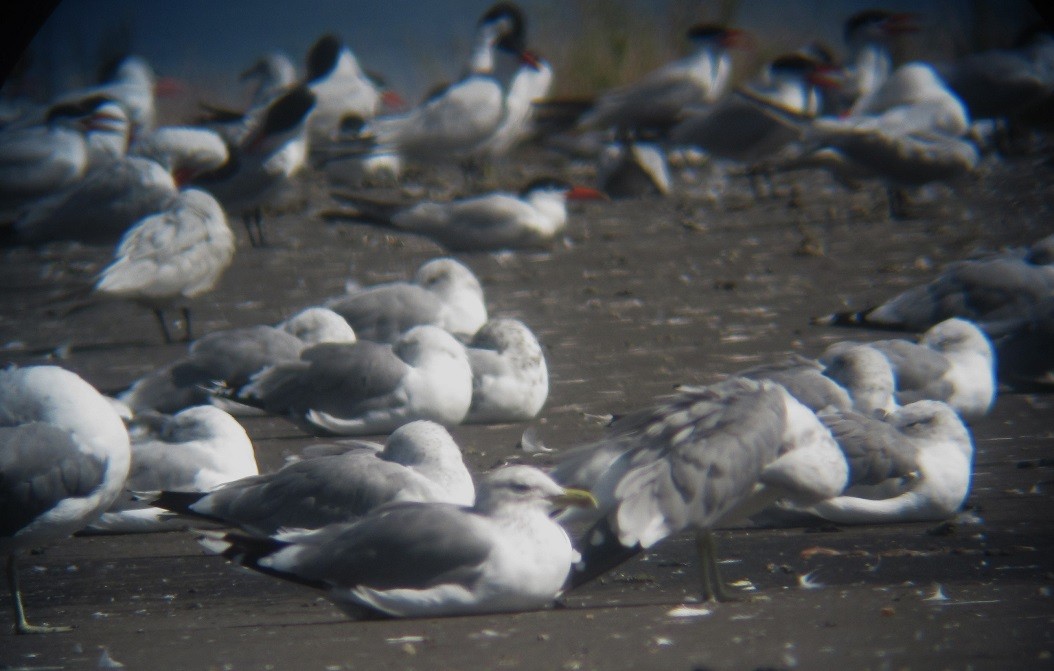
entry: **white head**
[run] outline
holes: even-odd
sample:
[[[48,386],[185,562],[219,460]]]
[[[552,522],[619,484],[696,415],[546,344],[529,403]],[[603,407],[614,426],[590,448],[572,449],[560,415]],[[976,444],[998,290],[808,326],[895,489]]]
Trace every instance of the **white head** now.
[[[279,328],[295,336],[309,345],[313,345],[327,342],[346,343],[352,343],[356,341],[356,335],[353,329],[342,316],[327,308],[313,307],[304,310],[278,324]]]
[[[939,323],[924,333],[920,339],[921,344],[946,355],[965,354],[974,354],[982,356],[990,361],[994,359],[994,355],[991,343],[987,336],[973,323],[963,319],[953,318]]]

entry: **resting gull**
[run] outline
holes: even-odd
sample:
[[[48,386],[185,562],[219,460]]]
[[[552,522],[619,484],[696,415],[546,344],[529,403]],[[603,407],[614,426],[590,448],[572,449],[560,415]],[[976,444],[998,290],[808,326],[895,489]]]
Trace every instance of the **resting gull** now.
[[[754,367],[740,372],[737,376],[758,380],[767,379],[781,385],[798,401],[814,412],[831,407],[841,410],[855,409],[868,415],[877,411],[888,412],[896,408],[894,396],[895,381],[891,364],[880,352],[867,348],[851,348],[832,354],[825,364],[794,354],[779,362]]]
[[[130,459],[128,432],[109,401],[76,374],[54,366],[25,367],[0,370],[0,551],[8,556],[7,574],[15,616],[16,633],[44,633],[70,630],[63,627],[34,626],[27,623],[22,602],[16,560],[18,552],[69,536],[97,517],[118,497],[128,472]]]
[[[125,488],[129,495],[124,499],[119,499],[97,520],[86,529],[91,532],[112,533],[141,533],[185,528],[186,524],[170,518],[163,509],[132,500],[132,492],[167,490],[206,492],[226,482],[258,474],[258,469],[252,444],[241,425],[232,417],[220,409],[207,405],[188,408],[173,416],[156,413],[144,413],[135,417],[130,428],[131,442],[131,466]]]
[[[572,452],[573,467],[556,469],[556,477],[597,476],[594,489],[602,516],[582,537],[583,560],[573,568],[571,587],[583,584],[670,535],[686,530],[695,530],[704,599],[728,600],[719,576],[711,529],[720,524],[748,516],[783,497],[806,505],[840,494],[846,485],[847,465],[840,449],[813,413],[796,401],[779,385],[766,381],[732,378],[708,387],[685,387],[653,408],[624,417],[612,424],[608,438]],[[593,457],[606,467],[597,469]]]
[[[547,366],[541,347],[534,335],[526,325],[516,319],[491,319],[479,330],[466,348],[473,375],[473,390],[471,406],[464,423],[471,424],[501,423],[529,421],[538,415],[547,397],[549,388]]]
[[[472,397],[472,373],[464,346],[439,327],[426,325],[414,327],[391,345],[362,341],[349,344],[327,343],[304,349],[299,361],[280,363],[255,375],[247,385],[233,393],[233,400],[260,407],[273,414],[292,414],[295,419],[303,419],[312,428],[343,435],[362,435],[389,432],[415,419],[429,419],[447,426],[460,424],[468,412]]]
[[[419,268],[412,282],[393,282],[360,289],[327,302],[327,306],[345,318],[360,338],[377,342],[391,342],[413,326],[428,324],[438,326],[458,336],[471,337],[488,319],[482,288],[471,270],[452,258],[438,258],[427,262]]]
[[[420,420],[405,425],[393,432],[380,452],[365,446],[346,447],[344,451],[307,458],[288,464],[277,472],[234,480],[206,494],[178,491],[162,492],[155,503],[174,512],[206,518],[239,528],[254,535],[267,536],[285,529],[316,529],[330,524],[355,520],[384,504],[393,502],[426,501],[471,505],[476,497],[473,481],[463,461],[460,449],[446,430],[434,422]]]
[[[995,399],[995,379],[994,356],[991,342],[979,328],[966,320],[954,318],[937,324],[922,335],[918,344],[898,339],[878,341],[868,343],[842,342],[831,345],[821,358],[821,362],[855,347],[868,347],[879,351],[891,362],[897,386],[896,398],[898,403],[906,404],[916,400],[929,399],[944,401],[966,418],[982,416],[989,411]]]
[[[355,334],[343,318],[329,310],[317,307],[305,310],[274,326],[260,325],[213,332],[194,341],[186,355],[136,381],[118,398],[136,413],[149,409],[164,413],[173,413],[188,407],[208,403],[213,398],[208,389],[219,383],[228,387],[237,388],[247,383],[252,375],[268,367],[284,361],[297,361],[306,346],[327,342],[355,342]],[[234,403],[218,403],[228,412],[239,414],[257,410]]]
[[[922,400],[901,407],[884,420],[853,413],[821,413],[820,417],[844,451],[850,468],[850,486],[842,495],[808,506],[805,510],[833,522],[844,524],[861,524],[944,520],[956,514],[969,494],[974,446],[969,431],[952,408],[940,401]]]
[[[270,575],[324,590],[336,605],[353,617],[376,614],[398,617],[423,617],[530,610],[546,607],[560,594],[576,554],[564,529],[548,516],[554,506],[595,504],[587,492],[564,489],[541,472],[528,466],[507,466],[492,473],[482,481],[474,507],[469,508],[443,503],[401,503],[384,506],[357,523],[332,525],[316,531],[283,534],[275,539],[260,540],[232,534],[204,539],[205,547],[239,564]]]
[[[1017,318],[1030,319],[1039,304],[1054,295],[1054,234],[1033,244],[1029,249],[1019,252],[1003,253],[979,259],[958,261],[950,264],[937,277],[927,284],[911,288],[881,304],[861,311],[836,313],[815,319],[816,323],[832,325],[862,325],[883,328],[923,331],[946,319],[957,317],[980,323]]]

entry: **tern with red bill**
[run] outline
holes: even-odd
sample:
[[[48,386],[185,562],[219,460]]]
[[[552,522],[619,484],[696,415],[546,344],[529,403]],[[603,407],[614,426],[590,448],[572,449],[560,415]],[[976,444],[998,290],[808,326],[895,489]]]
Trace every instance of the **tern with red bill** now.
[[[350,220],[376,224],[429,237],[451,251],[478,251],[482,250],[547,248],[565,229],[567,221],[567,200],[592,200],[606,198],[599,191],[554,179],[542,178],[532,182],[518,194],[498,192],[443,203],[428,201],[408,207],[375,201],[353,195],[333,194],[339,201],[349,204],[351,209],[333,210],[322,214],[329,220]]]

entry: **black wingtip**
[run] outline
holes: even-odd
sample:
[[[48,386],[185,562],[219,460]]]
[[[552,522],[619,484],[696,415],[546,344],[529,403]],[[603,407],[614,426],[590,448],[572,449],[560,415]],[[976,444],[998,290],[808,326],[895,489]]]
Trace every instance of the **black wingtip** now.
[[[203,498],[207,494],[202,492],[176,491],[161,491],[154,497],[150,497],[147,502],[154,506],[177,514],[219,521],[215,518],[195,512],[189,508]]]
[[[582,537],[579,542],[582,559],[572,567],[567,589],[571,590],[587,583],[609,571],[642,552],[642,547],[638,544],[628,547],[620,542],[617,534],[613,531],[606,517],[591,527]]]
[[[813,318],[809,321],[812,325],[829,326],[863,326],[868,324],[867,318],[870,310],[865,311],[851,312],[840,312]]]

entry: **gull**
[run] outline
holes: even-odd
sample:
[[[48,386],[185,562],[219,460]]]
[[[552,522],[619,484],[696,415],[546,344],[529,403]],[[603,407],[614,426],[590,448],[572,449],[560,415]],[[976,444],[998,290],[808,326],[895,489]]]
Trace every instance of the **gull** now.
[[[623,417],[612,424],[607,437],[596,444],[577,448],[568,455],[569,465],[558,467],[553,476],[568,483],[591,484],[578,479],[591,477],[602,517],[582,536],[583,559],[574,569],[570,584],[575,588],[670,535],[686,530],[695,531],[704,599],[728,600],[718,570],[711,530],[720,524],[746,517],[783,497],[806,505],[838,495],[845,487],[848,469],[840,449],[816,416],[775,383],[734,378],[707,387],[684,387],[652,408]]]
[[[498,192],[447,202],[424,201],[408,208],[345,194],[333,194],[336,198],[351,205],[353,210],[327,212],[324,216],[330,219],[348,219],[367,222],[428,237],[451,251],[468,251],[518,249],[548,249],[567,226],[567,200],[590,200],[603,198],[599,191],[551,178],[537,178],[530,183],[518,194]]]
[[[727,91],[731,73],[731,58],[727,50],[741,43],[744,35],[741,31],[714,24],[699,24],[689,29],[687,36],[696,51],[686,58],[670,63],[648,74],[639,81],[605,93],[596,102],[593,108],[580,119],[578,126],[581,130],[610,128],[631,130],[644,129],[665,130],[677,122],[688,108],[695,105],[714,103]]]
[[[898,339],[862,343],[845,341],[831,345],[819,360],[826,361],[831,356],[856,347],[867,347],[879,351],[890,361],[896,380],[896,400],[903,405],[916,400],[927,399],[944,401],[964,417],[975,418],[987,414],[995,400],[995,376],[993,347],[989,339],[976,325],[963,319],[953,318],[939,323],[921,335],[918,344]]]
[[[206,492],[226,482],[258,474],[258,469],[252,444],[245,431],[235,419],[220,409],[206,405],[188,408],[172,416],[155,413],[142,413],[134,417],[129,430],[131,437],[131,466],[125,486],[128,500],[118,499],[96,520],[87,527],[87,531],[99,533],[142,533],[186,528],[183,522],[167,519],[166,510],[131,500],[133,492],[168,490]]]
[[[472,402],[464,424],[481,424],[529,421],[538,415],[548,395],[549,386],[546,362],[538,340],[526,325],[516,319],[491,319],[477,332],[466,348],[473,375]]]
[[[546,607],[559,595],[576,554],[565,531],[548,516],[554,506],[589,505],[595,502],[588,493],[561,487],[539,471],[527,466],[507,466],[488,475],[481,483],[475,503],[471,508],[441,503],[403,503],[384,506],[357,523],[332,525],[313,532],[283,534],[271,541],[260,541],[229,534],[204,540],[205,548],[253,570],[322,590],[339,607],[354,618],[375,614],[397,617],[427,617],[532,610]]]
[[[842,524],[864,524],[943,520],[956,515],[969,493],[974,449],[970,433],[953,409],[941,401],[922,400],[905,405],[883,419],[852,413],[823,413],[819,415],[845,453],[850,470],[849,487],[841,495],[807,506],[804,510],[830,521]]]
[[[241,478],[209,491],[164,487],[154,504],[181,514],[210,520],[237,527],[253,535],[267,536],[285,529],[316,529],[335,523],[346,523],[365,516],[374,509],[391,502],[428,501],[470,506],[475,499],[475,488],[458,446],[443,427],[433,422],[421,420],[403,425],[391,434],[381,450],[353,446],[340,453],[316,456],[291,463],[273,473]]]
[[[413,326],[428,324],[438,326],[460,337],[469,338],[488,320],[482,286],[469,268],[452,258],[442,257],[425,262],[416,272],[412,282],[401,281],[381,284],[350,291],[344,296],[331,299],[325,305],[348,321],[359,338],[379,342],[391,342]]]
[[[739,372],[736,376],[757,380],[769,380],[783,386],[791,396],[814,412],[829,408],[846,411],[853,409],[868,415],[891,412],[896,409],[894,373],[889,360],[878,350],[861,347],[831,353],[824,363],[796,355],[792,355],[777,363],[758,366]]]
[[[217,385],[234,388],[247,384],[251,376],[267,367],[285,361],[297,361],[302,351],[308,346],[325,342],[355,342],[355,333],[343,318],[326,308],[308,308],[275,326],[260,325],[219,331],[205,335],[192,343],[186,355],[134,382],[118,399],[136,413],[152,410],[163,413],[173,413],[186,408],[216,400],[209,392],[210,387]],[[225,410],[234,414],[244,414],[248,410],[245,406],[221,404]]]
[[[27,622],[23,606],[16,562],[18,553],[71,535],[99,516],[118,497],[128,472],[130,459],[128,432],[110,402],[76,374],[51,365],[0,370],[0,543],[0,551],[7,555],[7,575],[15,617],[14,624],[16,633],[44,633],[70,630],[63,627],[34,626]]]
[[[433,325],[413,327],[391,345],[362,341],[349,344],[327,343],[304,349],[299,361],[280,363],[255,374],[248,384],[232,393],[234,400],[263,408],[270,413],[291,415],[313,429],[341,435],[359,435],[391,432],[403,424],[419,419],[428,419],[447,426],[459,424],[468,413],[472,396],[472,373],[464,346],[445,331]]]
[[[927,284],[911,288],[877,306],[860,311],[836,313],[815,319],[814,323],[830,325],[865,325],[883,328],[923,331],[948,318],[958,317],[980,323],[1033,317],[1036,306],[1054,294],[1054,235],[1046,237],[1020,252],[998,254],[979,259],[958,261],[950,264],[934,279]]]
[[[218,202],[206,192],[199,189],[186,189],[179,194],[169,208],[144,219],[126,233],[117,248],[114,262],[104,270],[95,285],[94,294],[101,297],[131,300],[153,309],[166,343],[173,342],[164,315],[164,310],[179,303],[183,315],[186,341],[191,341],[191,325],[189,308],[185,302],[211,291],[231,263],[235,252],[235,239]]]

